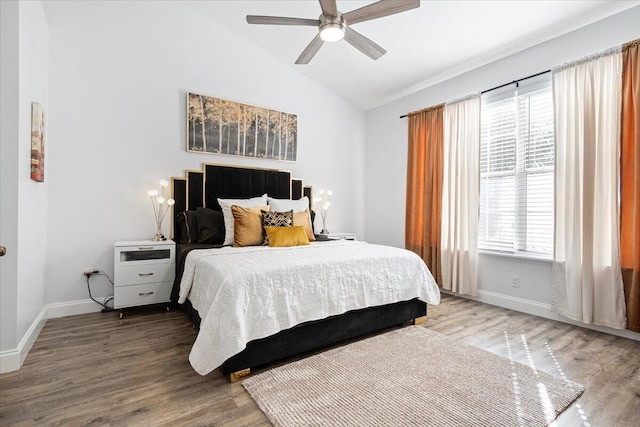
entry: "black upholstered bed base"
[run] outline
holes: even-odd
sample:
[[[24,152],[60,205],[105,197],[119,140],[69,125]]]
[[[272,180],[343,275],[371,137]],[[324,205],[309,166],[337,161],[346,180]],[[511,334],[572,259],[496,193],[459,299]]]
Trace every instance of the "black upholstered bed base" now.
[[[296,355],[389,327],[405,323],[426,315],[426,303],[413,299],[392,304],[350,311],[341,315],[332,316],[325,319],[304,323],[265,338],[249,342],[244,350],[224,362],[220,369],[226,375],[249,368],[254,368]],[[188,299],[181,307],[195,326],[199,327],[201,318]]]
[[[292,356],[382,329],[407,322],[426,315],[426,304],[418,299],[388,305],[373,307],[351,311],[341,315],[332,316],[321,320],[304,323],[278,333],[267,338],[251,341],[243,351],[227,360],[220,368],[225,375],[249,368],[253,368]],[[181,305],[177,304],[180,282],[187,254],[192,250],[212,247],[211,245],[177,244],[176,257],[176,279],[172,293],[172,302],[183,310],[197,329],[200,325],[201,318],[188,299]]]

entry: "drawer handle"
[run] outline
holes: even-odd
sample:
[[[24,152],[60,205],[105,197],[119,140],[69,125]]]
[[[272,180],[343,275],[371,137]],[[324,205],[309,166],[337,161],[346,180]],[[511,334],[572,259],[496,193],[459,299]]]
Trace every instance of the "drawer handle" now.
[[[149,246],[147,247],[140,247],[137,249],[142,250],[152,250],[153,248],[153,246]]]
[[[137,295],[142,296],[148,296],[154,294],[153,290],[152,292],[151,290],[150,292],[140,293]]]
[[[155,273],[151,272],[149,273],[138,273],[138,274],[140,277],[151,276]]]

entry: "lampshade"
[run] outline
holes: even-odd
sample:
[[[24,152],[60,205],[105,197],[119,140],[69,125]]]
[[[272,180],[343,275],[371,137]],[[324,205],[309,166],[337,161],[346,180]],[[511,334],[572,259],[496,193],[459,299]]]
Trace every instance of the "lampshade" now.
[[[344,38],[344,28],[338,23],[326,23],[322,28],[320,32],[320,37],[323,41],[330,42],[336,42]]]

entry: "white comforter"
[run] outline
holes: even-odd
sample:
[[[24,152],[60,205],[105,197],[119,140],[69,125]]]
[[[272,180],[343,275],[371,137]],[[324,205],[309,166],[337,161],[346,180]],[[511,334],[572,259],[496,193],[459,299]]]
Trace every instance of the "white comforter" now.
[[[321,319],[356,309],[387,304],[417,298],[432,305],[440,303],[440,293],[433,277],[423,261],[416,254],[403,249],[343,240],[327,242],[315,242],[310,245],[284,248],[255,247],[194,250],[188,254],[180,287],[180,304],[188,298],[201,317],[201,327],[189,357],[191,365],[200,375],[205,375],[218,367],[227,359],[243,350],[249,341],[266,337],[304,322]]]

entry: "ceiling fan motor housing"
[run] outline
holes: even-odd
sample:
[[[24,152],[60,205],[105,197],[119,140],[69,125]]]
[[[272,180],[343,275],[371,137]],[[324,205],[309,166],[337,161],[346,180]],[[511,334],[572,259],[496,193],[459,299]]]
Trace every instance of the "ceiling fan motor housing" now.
[[[321,37],[323,41],[330,42],[335,42],[343,39],[345,31],[346,26],[345,21],[340,12],[337,17],[320,15],[319,19],[321,22],[318,28]]]

